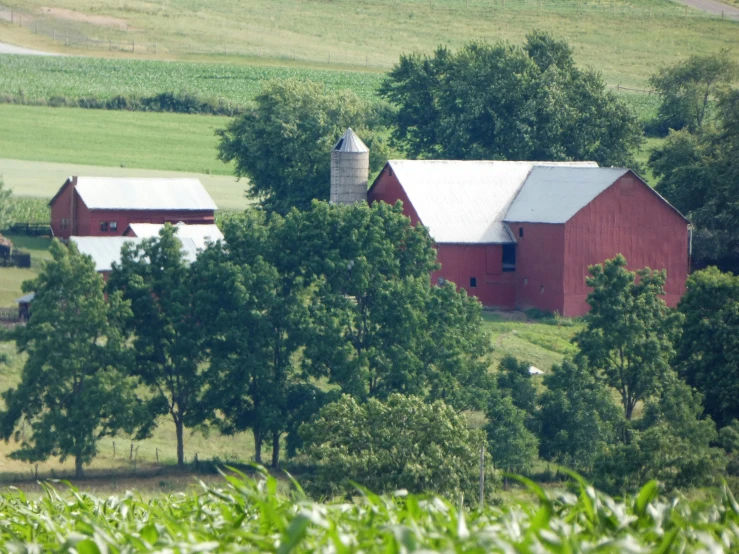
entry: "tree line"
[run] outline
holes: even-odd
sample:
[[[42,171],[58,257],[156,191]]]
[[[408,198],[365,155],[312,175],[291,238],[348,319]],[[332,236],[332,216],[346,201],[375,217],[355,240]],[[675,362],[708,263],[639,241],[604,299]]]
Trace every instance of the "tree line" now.
[[[142,440],[164,416],[173,423],[179,465],[184,463],[184,432],[209,427],[226,435],[247,430],[253,435],[256,462],[264,462],[265,446],[277,468],[284,453],[296,467],[304,469],[307,486],[318,495],[350,494],[356,482],[378,491],[400,488],[476,498],[481,446],[486,446],[484,464],[492,469],[534,475],[537,459],[574,468],[608,490],[626,491],[656,477],[670,487],[696,487],[739,472],[739,395],[735,395],[739,328],[739,278],[712,268],[694,273],[678,309],[669,309],[662,300],[665,272],[629,271],[622,256],[590,268],[590,312],[574,339],[579,353],[556,367],[537,385],[526,361],[507,357],[492,369],[492,343],[484,327],[479,302],[449,283],[433,287],[428,275],[436,266],[432,241],[423,226],[412,226],[398,205],[333,206],[315,201],[309,211],[292,210],[285,217],[253,209],[223,221],[224,241],[208,246],[192,264],[186,261],[174,227],[167,224],[158,237],[127,246],[106,283],[74,245],[51,244],[52,260],[23,289],[37,293],[29,322],[11,332],[26,360],[19,384],[3,393],[6,408],[0,415],[0,434],[18,445],[12,457],[30,461],[74,457],[77,476],[95,456],[99,439],[122,432]]]

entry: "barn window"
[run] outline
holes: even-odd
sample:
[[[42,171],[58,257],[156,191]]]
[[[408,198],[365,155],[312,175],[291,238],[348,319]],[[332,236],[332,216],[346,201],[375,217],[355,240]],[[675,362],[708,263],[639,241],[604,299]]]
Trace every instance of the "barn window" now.
[[[544,294],[544,285],[540,285],[540,294]]]
[[[66,218],[62,218],[61,221],[61,227],[62,229],[66,229],[68,226],[68,221],[70,221]]]
[[[515,271],[516,267],[516,244],[503,244],[502,247],[502,268],[503,272],[510,272]]]
[[[523,227],[519,227],[519,237],[522,238],[524,237],[524,231]]]
[[[444,277],[440,276],[437,278],[437,282],[438,286],[443,286],[445,282],[445,281]]]
[[[100,231],[104,231],[102,232],[108,231],[109,227],[109,225],[107,221],[103,221],[101,222],[100,223]]]
[[[110,231],[117,231],[117,221],[113,221],[111,222],[110,223]]]
[[[470,277],[470,286],[471,288],[475,288],[477,286],[477,282],[476,277]]]

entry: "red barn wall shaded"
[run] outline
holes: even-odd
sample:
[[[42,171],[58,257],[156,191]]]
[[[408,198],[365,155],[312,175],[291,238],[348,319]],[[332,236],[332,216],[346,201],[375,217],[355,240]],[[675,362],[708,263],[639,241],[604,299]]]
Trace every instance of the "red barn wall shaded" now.
[[[589,309],[586,300],[589,290],[585,282],[588,266],[600,263],[621,253],[626,259],[631,270],[647,267],[667,270],[666,294],[664,298],[668,305],[675,306],[684,292],[689,269],[688,222],[660,198],[644,183],[632,173],[627,173],[603,192],[565,224],[565,262],[564,283],[565,301],[562,313],[567,316],[583,316]]]
[[[516,291],[515,272],[504,272],[502,268],[502,246],[498,244],[438,244],[437,249],[437,259],[441,265],[441,269],[432,274],[432,282],[436,283],[439,277],[457,284],[459,288],[465,289],[470,296],[476,296],[484,306],[495,306],[505,309],[516,309]]]
[[[188,224],[214,224],[214,210],[90,210],[84,203],[72,184],[67,184],[51,201],[51,225],[54,236],[65,239],[73,235],[78,236],[122,236],[130,223],[153,223],[158,224],[184,222]],[[111,229],[111,223],[115,223],[115,230]]]
[[[393,206],[398,200],[402,201],[404,214],[410,218],[413,225],[416,225],[420,220],[417,214],[400,183],[389,165],[386,165],[371,187],[368,192],[368,203],[372,204],[377,201],[383,201]]]
[[[564,270],[565,248],[565,229],[563,224],[520,223],[509,223],[509,227],[517,241],[516,291],[517,297],[516,307],[520,309],[536,308],[544,311],[564,313]]]

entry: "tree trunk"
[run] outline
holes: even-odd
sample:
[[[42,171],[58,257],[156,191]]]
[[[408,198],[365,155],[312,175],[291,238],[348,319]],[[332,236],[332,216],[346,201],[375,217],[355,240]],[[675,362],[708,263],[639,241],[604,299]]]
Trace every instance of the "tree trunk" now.
[[[177,463],[178,467],[184,467],[184,455],[183,432],[183,423],[181,418],[173,417],[176,428],[177,452]]]
[[[626,419],[630,421],[632,419],[632,415],[635,405],[636,404],[629,401],[629,402],[626,403]]]
[[[262,461],[261,453],[262,441],[262,437],[259,428],[255,427],[253,430],[255,449],[255,462],[261,465]]]
[[[81,457],[76,455],[75,460],[75,478],[80,479],[84,477],[83,461]]]
[[[276,431],[273,431],[272,436],[272,468],[277,469],[279,468],[280,456],[280,433]]]

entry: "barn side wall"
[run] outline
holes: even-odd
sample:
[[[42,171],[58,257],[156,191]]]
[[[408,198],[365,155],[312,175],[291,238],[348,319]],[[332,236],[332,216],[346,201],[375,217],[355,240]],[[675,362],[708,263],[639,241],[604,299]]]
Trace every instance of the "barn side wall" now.
[[[565,224],[564,316],[583,316],[589,309],[586,300],[589,290],[585,283],[588,266],[600,263],[621,253],[626,259],[631,270],[647,267],[667,270],[666,294],[664,298],[668,305],[675,306],[684,292],[689,269],[688,240],[688,223],[632,173],[627,173],[602,193]]]
[[[416,225],[420,220],[416,212],[397,178],[391,169],[389,165],[386,165],[368,192],[368,203],[371,204],[377,201],[382,201],[393,206],[399,199],[403,204],[403,213],[410,218],[413,225]]]
[[[72,209],[71,200],[74,190],[72,183],[66,182],[61,191],[53,200],[51,207],[51,218],[50,225],[54,236],[63,239],[67,239],[72,233],[71,211]],[[67,225],[62,224],[66,219]]]
[[[543,311],[564,313],[564,288],[563,277],[564,273],[565,235],[564,225],[558,224],[524,223],[512,222],[508,224],[517,241],[516,286],[516,308],[521,309],[535,308]]]
[[[169,222],[174,224],[181,221],[187,224],[214,224],[214,214],[213,210],[197,211],[164,211],[142,210],[89,210],[82,202],[78,210],[78,219],[77,236],[122,236],[131,223],[148,223],[161,224]],[[110,222],[117,222],[117,230],[101,231],[101,222],[107,222],[110,230]]]
[[[437,283],[439,278],[453,282],[460,288],[466,290],[469,295],[477,297],[484,306],[510,310],[516,308],[516,272],[504,272],[502,268],[502,246],[498,244],[438,244],[437,249],[437,259],[441,265],[441,269],[431,274],[432,282]]]

